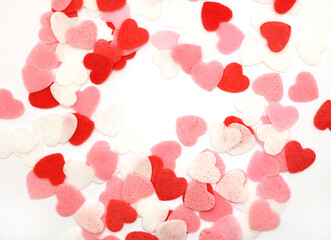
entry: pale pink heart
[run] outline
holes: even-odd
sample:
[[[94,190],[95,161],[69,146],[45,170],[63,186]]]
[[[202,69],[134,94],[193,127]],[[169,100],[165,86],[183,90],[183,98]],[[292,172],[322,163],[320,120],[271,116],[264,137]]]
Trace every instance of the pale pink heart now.
[[[176,130],[177,136],[182,144],[185,146],[192,146],[197,143],[198,138],[206,133],[207,129],[207,125],[204,119],[201,118],[197,116],[189,115],[188,115],[177,118],[176,123]]]
[[[282,99],[283,95],[283,85],[281,77],[279,73],[271,73],[269,74],[265,74],[259,77],[253,81],[252,86],[253,91],[257,94],[262,96],[269,102],[278,102]]]
[[[193,67],[195,65],[201,62],[202,60],[202,50],[201,46],[190,44],[180,44],[173,48],[171,56],[174,61],[181,65],[181,67],[185,73],[190,74]]]
[[[269,155],[264,152],[256,151],[252,156],[248,165],[247,170],[247,177],[251,179],[252,181],[259,182],[263,180],[267,177],[276,176],[279,172],[279,162],[274,159],[274,157]]]
[[[94,144],[88,153],[86,163],[91,166],[94,170],[95,174],[99,179],[103,180],[107,180],[111,178],[115,172],[117,168],[118,160],[118,154],[115,152],[111,151],[110,147],[108,143],[104,141],[99,141]]]
[[[114,25],[116,29],[119,29],[121,25],[126,19],[131,18],[130,8],[128,4],[126,3],[123,7],[117,10],[108,12],[101,11],[100,14],[102,19],[106,22],[110,22]]]
[[[97,27],[96,25],[93,21],[87,20],[81,22],[78,26],[74,26],[70,28],[66,31],[65,36],[67,43],[76,48],[85,49],[89,50],[94,48],[97,38]]]
[[[289,187],[283,178],[278,174],[279,175],[277,175],[273,177],[269,177],[264,180],[258,184],[257,188],[257,192],[260,197],[264,199],[273,199],[278,202],[282,203],[286,202],[290,199],[291,195],[291,191]]]
[[[203,211],[199,212],[199,214],[200,218],[206,221],[209,221],[214,222],[223,217],[227,215],[231,215],[233,212],[233,208],[231,204],[217,193],[215,192],[214,191],[215,200],[215,204],[213,208],[207,211]]]
[[[105,212],[105,208],[103,204],[99,202],[91,202],[84,205],[76,212],[74,216],[77,223],[83,228],[91,233],[99,233],[103,231],[104,229],[104,221],[100,218],[102,218]]]
[[[23,114],[25,109],[23,103],[20,101],[15,99],[10,91],[6,89],[0,89],[0,119],[13,119],[17,118]]]
[[[191,75],[195,83],[202,88],[208,91],[211,91],[216,88],[221,79],[223,75],[223,70],[224,70],[223,66],[220,62],[216,61],[212,61],[208,63],[199,63],[193,66],[191,73]]]
[[[242,231],[240,226],[238,222],[234,216],[232,215],[229,215],[225,216],[216,221],[212,226],[212,228],[216,229],[221,232],[228,237],[229,240],[241,240],[242,238]]]
[[[316,81],[314,77],[311,73],[307,72],[301,72],[296,78],[296,82],[294,85],[289,88],[288,94],[290,99],[295,102],[307,102],[312,101],[318,98],[319,95]]]
[[[266,200],[259,199],[254,202],[251,206],[249,214],[249,224],[252,230],[259,231],[267,231],[272,230],[278,227],[280,223],[280,219],[279,215],[275,212],[273,212],[269,204]]]
[[[175,141],[165,141],[160,143],[159,143],[152,147],[151,150],[152,155],[158,156],[162,159],[164,168],[168,168],[172,170],[174,170],[176,166],[176,162],[177,158],[181,155],[182,149],[181,150],[181,145]]]
[[[172,31],[166,30],[162,31],[160,31],[153,34],[151,38],[151,41],[154,46],[159,50],[172,49],[176,46],[180,35],[177,33]]]
[[[217,48],[219,52],[225,55],[231,54],[232,53],[239,49],[243,40],[245,36],[241,30],[236,26],[228,22],[222,22],[219,26],[216,32],[216,33],[219,38],[219,40],[217,44]]]
[[[167,221],[166,221],[157,226],[155,234],[158,240],[183,240],[187,238],[187,229],[186,224],[184,221],[180,220],[169,220]]]
[[[65,217],[70,216],[74,214],[78,211],[85,201],[85,197],[84,196],[80,191],[80,190],[71,185],[67,184],[63,184],[59,186],[58,186],[56,190],[56,196],[58,201],[56,207],[56,209],[59,214],[60,215]]]
[[[38,35],[41,42],[45,43],[46,44],[56,43],[57,41],[56,37],[55,37],[51,28],[51,24],[50,20],[53,13],[51,12],[47,12],[43,14],[40,21],[41,25],[41,28]]]
[[[106,188],[99,196],[99,201],[104,204],[105,207],[107,207],[111,199],[121,200],[122,202],[122,192],[123,180],[120,178],[116,176],[113,177],[107,181]]]
[[[219,169],[222,176],[224,175],[226,170],[226,166],[219,154],[211,150],[207,149],[206,149],[201,152],[212,152],[214,155],[216,159],[216,163],[215,166]]]
[[[32,169],[27,175],[26,180],[26,184],[28,192],[29,195],[31,199],[40,199],[47,198],[54,195],[57,187],[51,184],[49,180],[47,179],[42,179],[36,176]]]
[[[94,113],[100,101],[101,94],[100,93],[99,89],[93,86],[90,86],[81,91],[76,92],[77,98],[76,104],[71,107],[76,111],[76,112],[86,116],[89,117]]]
[[[281,172],[287,172],[288,170],[286,161],[285,152],[285,148],[283,148],[281,152],[278,154],[274,156],[271,156],[279,163],[280,171]]]
[[[215,199],[214,195],[208,192],[207,189],[207,184],[198,182],[199,181],[192,180],[188,185],[186,191],[184,199],[184,204],[185,206],[197,211],[206,211],[212,209],[215,204]]]
[[[31,93],[40,91],[50,86],[53,81],[54,77],[52,72],[50,70],[38,68],[36,65],[30,64],[26,64],[23,69],[22,72],[23,81],[28,92]]]
[[[53,9],[57,11],[61,11],[67,8],[70,4],[72,0],[52,0],[51,5]]]
[[[221,232],[216,229],[210,228],[206,228],[208,229],[205,229],[200,233],[199,240],[229,240],[229,238]]]
[[[282,106],[281,104],[277,103],[270,103],[266,108],[266,112],[272,124],[277,130],[277,131],[281,132],[290,128],[296,123],[299,117],[299,113],[297,109],[295,107],[291,106]]]
[[[187,226],[187,232],[189,233],[197,232],[200,226],[200,220],[196,213],[192,210],[191,209],[186,207],[182,204],[175,208],[168,218],[168,220],[171,220],[176,219],[185,221]]]
[[[270,122],[270,120],[267,115],[263,115],[261,118],[261,121],[263,125],[269,124],[273,124]]]
[[[57,67],[58,65],[58,58],[54,50],[48,46],[42,43],[38,43],[31,51],[28,56],[26,62],[26,63],[33,64],[42,69],[47,69],[51,70]]]
[[[150,196],[153,192],[154,188],[152,182],[151,184],[150,180],[142,176],[137,174],[132,173],[128,175],[127,176],[123,182],[122,191],[122,197],[123,201],[128,202],[126,203],[132,204],[143,198]]]
[[[92,233],[84,229],[82,229],[82,236],[83,236],[85,240],[94,240],[99,239],[99,238],[103,233],[105,229],[105,224],[106,214],[105,214],[100,218],[104,225],[104,227],[102,231],[98,233]],[[106,208],[108,206],[107,204]]]

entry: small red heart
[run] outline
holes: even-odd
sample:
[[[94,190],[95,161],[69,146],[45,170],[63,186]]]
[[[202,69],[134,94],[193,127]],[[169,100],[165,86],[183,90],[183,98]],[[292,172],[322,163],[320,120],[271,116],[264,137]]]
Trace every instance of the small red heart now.
[[[172,170],[168,169],[162,169],[158,174],[155,179],[155,184],[154,182],[155,190],[155,191],[159,199],[164,201],[176,199],[185,193],[187,186],[187,182],[185,178],[177,178],[175,173]]]
[[[121,60],[114,64],[113,66],[113,70],[120,70],[124,68],[126,66],[127,60],[129,60],[134,58],[136,54],[136,52],[135,52],[131,54],[126,56],[122,56]]]
[[[113,11],[121,8],[125,5],[126,1],[127,0],[97,0],[97,4],[100,11]]]
[[[321,106],[317,112],[314,118],[314,124],[317,129],[324,130],[328,128],[330,131],[331,129],[331,100],[326,100]]]
[[[159,239],[155,236],[149,233],[136,231],[130,233],[126,236],[125,240],[157,240]]]
[[[315,152],[309,148],[303,149],[300,144],[296,141],[289,141],[285,147],[285,153],[287,165],[289,172],[294,173],[300,172],[308,168],[309,167],[314,163],[316,156]]]
[[[59,104],[53,96],[50,90],[50,86],[40,91],[32,93],[29,94],[29,101],[32,106],[37,108],[46,109],[53,108],[59,105]]]
[[[223,123],[227,126],[228,126],[233,123],[238,123],[245,126],[247,128],[251,131],[254,136],[254,131],[251,127],[247,126],[243,123],[242,119],[239,118],[234,116],[230,116],[226,118]]]
[[[221,90],[228,92],[235,93],[243,92],[244,91],[249,87],[250,83],[249,79],[244,75],[243,74],[243,70],[241,65],[237,63],[229,63],[224,70],[222,78],[218,86]]]
[[[282,14],[283,14],[289,11],[293,6],[296,2],[296,0],[275,0],[274,4],[274,8],[277,13]]]
[[[119,30],[117,38],[118,47],[122,49],[133,49],[137,48],[141,46],[147,42],[149,38],[149,34],[147,30],[143,28],[139,28],[137,25],[136,21],[132,19],[126,19],[122,24]]]
[[[92,70],[90,74],[90,78],[92,83],[97,84],[101,84],[105,81],[106,81],[112,70],[112,62],[106,56],[96,53],[88,53],[84,58],[83,62],[85,67],[88,69]]]
[[[219,3],[215,2],[205,2],[203,5],[201,13],[201,17],[204,28],[208,31],[213,31],[217,30],[221,22],[226,22],[230,21],[233,15],[231,9]]]
[[[55,153],[57,154],[53,154],[46,156],[37,162],[37,164],[35,165],[33,170],[36,176],[40,178],[48,178],[52,184],[52,185],[57,186],[63,183],[66,177],[66,176],[63,172],[63,167],[65,163],[65,161],[63,155],[59,153]]]
[[[73,135],[69,140],[69,142],[73,145],[77,146],[82,144],[83,143],[89,138],[92,133],[94,129],[94,122],[92,121],[87,117],[78,113],[74,113],[73,115],[77,118],[77,127]]]
[[[122,59],[122,50],[118,47],[114,45],[111,45],[107,40],[101,39],[95,43],[94,49],[94,53],[100,54],[108,58],[112,63],[116,63]]]
[[[282,22],[276,22],[273,21],[269,22],[265,22],[265,23],[261,25],[260,29],[261,35],[267,39],[269,49],[274,52],[279,52],[284,49],[288,42],[291,34],[291,26]]]
[[[157,175],[163,168],[163,163],[162,159],[157,156],[156,156],[153,155],[148,157],[151,163],[152,167],[152,172],[151,181],[154,186],[155,184],[155,179]]]
[[[135,221],[137,217],[137,213],[135,209],[128,204],[122,201],[113,199],[112,200],[111,199],[107,208],[106,219],[106,224],[109,230],[113,232],[117,232],[121,230],[123,227],[124,223],[131,223]]]

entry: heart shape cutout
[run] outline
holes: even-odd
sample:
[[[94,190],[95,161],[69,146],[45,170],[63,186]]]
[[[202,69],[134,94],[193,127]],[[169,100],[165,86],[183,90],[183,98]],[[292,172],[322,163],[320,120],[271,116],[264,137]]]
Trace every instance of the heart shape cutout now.
[[[147,30],[143,28],[139,28],[135,20],[131,19],[126,19],[122,24],[119,30],[117,38],[117,42],[118,46],[122,49],[133,49],[141,47],[141,46],[147,42],[149,38],[149,34]]]
[[[223,66],[220,62],[216,61],[212,61],[208,63],[199,63],[193,66],[191,73],[192,77],[192,78],[197,85],[204,89],[208,91],[211,91],[216,88],[222,77],[223,73]]]
[[[197,211],[206,211],[212,209],[215,204],[215,199],[214,195],[207,191],[207,184],[198,182],[199,181],[193,180],[188,184],[185,194],[184,199],[184,205],[187,207]]]
[[[207,229],[202,230],[199,236],[199,240],[229,240],[229,238],[221,232],[215,229],[211,228],[207,228]]]
[[[188,233],[192,233],[198,231],[198,230],[200,226],[200,220],[196,213],[191,209],[186,207],[182,204],[173,210],[173,212],[169,215],[168,220],[172,220],[176,219],[179,220],[183,220],[186,224]]]
[[[29,94],[29,101],[32,106],[37,108],[46,109],[53,108],[59,105],[59,102],[54,98],[50,89],[51,85],[46,88],[40,91],[32,93]]]
[[[174,170],[176,166],[176,159],[181,155],[182,151],[181,145],[178,142],[174,141],[165,141],[154,145],[151,149],[152,156],[153,155],[157,156],[162,159],[164,168],[168,168],[169,169]]]
[[[249,222],[251,229],[255,230],[256,231],[265,231],[272,230],[278,227],[280,223],[280,218],[278,214],[271,210],[269,203],[265,200],[259,199],[261,200],[256,200],[252,205],[250,209],[249,216]]]
[[[26,64],[28,65],[25,65],[22,71],[22,75],[24,84],[28,92],[31,93],[37,92],[42,90],[46,88],[52,84],[54,77],[51,71],[46,69],[41,69],[36,66],[37,65],[30,64]]]
[[[283,85],[281,77],[279,73],[269,73],[271,74],[266,74],[262,75],[253,81],[252,86],[252,88],[255,93],[264,97],[266,101],[271,102],[278,102],[282,99],[283,95]]]
[[[186,115],[188,116],[184,116],[177,118],[176,123],[176,132],[180,142],[185,146],[192,146],[197,143],[198,138],[206,133],[207,129],[207,125],[204,119],[200,118],[201,117],[190,115]]]
[[[289,88],[288,94],[290,99],[295,102],[307,102],[312,101],[318,98],[319,95],[316,81],[314,77],[311,73],[307,72],[302,72],[296,76],[296,83]]]
[[[284,179],[278,174],[278,175],[272,177],[268,177],[258,184],[257,188],[257,192],[260,197],[266,199],[273,199],[278,202],[283,203],[288,201],[291,195],[291,193],[290,189]]]
[[[291,33],[291,26],[282,22],[270,21],[272,22],[267,22],[263,23],[260,27],[260,31],[263,37],[267,39],[269,49],[273,52],[279,52],[283,50],[287,44],[289,40]]]
[[[228,215],[226,216],[225,216],[216,221],[212,226],[213,229],[216,229],[221,232],[230,239],[233,240],[238,240],[242,239],[242,231],[240,226],[236,218],[232,215]]]
[[[202,59],[202,50],[201,46],[192,44],[180,44],[175,47],[172,50],[171,56],[174,61],[179,64],[184,72],[188,74],[191,74],[192,69],[196,64],[201,63]]]
[[[299,117],[299,113],[297,109],[295,107],[289,106],[282,106],[281,104],[277,103],[272,103],[267,106],[266,111],[267,114],[269,119],[274,127],[280,132],[288,129],[292,127],[297,121]]]
[[[218,28],[216,32],[218,37],[219,37],[219,40],[217,44],[217,48],[219,52],[225,55],[228,55],[234,52],[239,49],[245,36],[243,33],[239,28],[234,25],[230,23],[221,23]]]
[[[85,198],[83,194],[76,188],[71,185],[67,184],[63,184],[56,188],[56,196],[58,201],[56,207],[57,212],[62,216],[66,217],[75,214],[85,202]]]
[[[315,127],[321,130],[324,130],[328,128],[331,130],[331,100],[326,100],[320,107],[316,113],[314,119],[314,123]]]
[[[76,92],[77,98],[76,104],[71,107],[76,111],[76,112],[86,116],[91,117],[93,113],[94,113],[99,103],[101,95],[99,89],[93,86],[90,86],[81,91]]]
[[[83,60],[84,65],[86,68],[91,70],[90,75],[90,79],[92,83],[97,84],[101,84],[106,81],[112,70],[112,66],[113,66],[112,62],[106,57],[100,54],[96,53],[88,53],[84,58],[84,62]]]
[[[72,26],[66,31],[65,36],[66,42],[70,45],[76,48],[89,50],[94,48],[97,38],[97,28],[96,24],[92,21],[88,20],[84,20],[77,26]]]
[[[65,164],[63,168],[63,171],[66,176],[66,183],[70,184],[79,189],[82,189],[86,187],[91,183],[95,176],[93,169],[85,163],[80,161],[76,161],[70,160],[65,163]]]
[[[104,229],[104,223],[101,219],[105,212],[105,208],[103,204],[99,202],[92,202],[82,206],[75,214],[74,216],[77,223],[85,230],[89,232],[94,234],[102,232]]]
[[[116,10],[120,9],[125,5],[126,1],[127,0],[96,0],[98,7],[100,11],[107,12]]]
[[[274,9],[277,13],[282,14],[283,14],[289,11],[297,1],[298,0],[275,0],[274,5]]]
[[[30,199],[41,199],[49,197],[54,195],[56,191],[57,186],[52,185],[48,179],[42,179],[36,176],[34,172],[32,171],[31,171],[27,174],[26,179],[26,185]]]
[[[231,204],[217,193],[217,192],[214,193],[215,199],[215,204],[213,208],[207,211],[203,211],[199,212],[199,214],[200,218],[206,221],[216,222],[219,219],[227,215],[231,215],[233,212],[233,208]]]
[[[77,146],[82,144],[89,138],[92,133],[94,129],[94,122],[92,121],[87,117],[78,113],[74,113],[76,114],[72,114],[77,118],[77,127],[73,135],[69,140],[69,141],[72,145]]]
[[[227,7],[226,6],[216,2],[204,2],[201,12],[201,17],[202,23],[204,27],[207,31],[213,31],[217,30],[221,22],[227,22],[231,20],[233,14],[232,13],[231,9]]]
[[[13,119],[17,118],[23,114],[25,109],[23,103],[20,101],[15,99],[10,91],[6,89],[0,89],[0,102],[2,103],[0,106],[0,119]]]

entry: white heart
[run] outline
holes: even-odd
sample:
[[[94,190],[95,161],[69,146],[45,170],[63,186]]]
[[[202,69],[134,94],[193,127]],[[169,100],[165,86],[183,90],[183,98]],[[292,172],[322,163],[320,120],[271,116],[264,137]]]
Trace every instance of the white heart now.
[[[267,9],[263,9],[263,11],[256,12],[251,15],[251,24],[254,28],[256,31],[260,32],[260,28],[262,24],[266,22],[273,21],[281,22],[282,20],[282,15],[275,12],[273,8],[269,8]]]
[[[114,144],[114,150],[120,154],[125,154],[131,151],[131,152],[135,153],[144,152],[146,148],[146,141],[142,134],[130,126],[126,126],[121,129],[120,133],[116,136]]]
[[[71,137],[72,137],[76,130],[78,122],[76,117],[72,114],[67,114],[63,116],[63,123],[61,136],[59,140],[59,143],[64,144],[68,142]]]
[[[226,152],[228,150],[240,143],[241,137],[241,132],[238,130],[233,128],[229,128],[222,123],[216,123],[212,124],[209,130],[209,136],[210,142],[214,151],[220,153]]]
[[[82,206],[75,214],[74,216],[77,223],[83,228],[88,231],[92,233],[100,233],[104,228],[104,224],[102,220],[100,218],[104,215],[105,209],[104,205],[102,203],[98,202],[93,202],[91,203],[87,203]]]
[[[153,60],[154,64],[160,68],[160,72],[163,77],[167,79],[171,79],[177,76],[180,71],[181,68],[179,64],[178,64],[173,60],[171,56],[172,50],[157,50],[153,55]]]
[[[71,160],[66,162],[63,168],[63,171],[66,176],[66,182],[78,188],[78,189],[82,189],[89,185],[92,181],[94,178],[94,170],[89,166],[86,163],[78,161],[73,161]]]
[[[96,0],[84,0],[83,5],[83,6],[85,9],[87,13],[90,17],[98,17],[100,15],[100,11],[98,7],[97,2]]]
[[[241,133],[241,138],[240,143],[239,143],[229,150],[227,150],[227,153],[231,155],[240,155],[245,153],[251,150],[255,146],[256,142],[254,135],[251,132],[248,128],[241,124],[237,123],[233,123],[228,126],[229,128],[233,128],[239,130]]]
[[[24,154],[28,153],[34,149],[38,143],[39,143],[40,139],[37,135],[28,129],[20,127],[15,129],[14,129],[13,133],[14,145],[14,149],[15,153]]]
[[[13,153],[14,149],[13,136],[11,131],[9,127],[5,126],[0,126],[0,158],[4,159],[7,158]]]
[[[128,174],[133,173],[143,176],[150,180],[152,175],[152,168],[151,163],[147,155],[141,153],[137,153],[132,156],[130,160],[125,163],[122,164],[120,168],[120,175],[121,175],[124,180]]]
[[[56,82],[51,85],[50,89],[53,96],[62,106],[69,107],[73,106],[76,102],[77,101],[77,97],[76,92],[79,90],[80,86],[81,85],[75,84],[71,84],[67,86],[62,86]]]
[[[158,240],[167,240],[171,239],[176,240],[185,240],[187,237],[187,226],[185,221],[179,220],[168,220],[157,226],[155,235],[157,236]]]
[[[238,210],[245,213],[249,213],[250,208],[252,204],[257,198],[257,183],[254,182],[248,179],[247,180],[244,187],[247,191],[248,195],[246,202],[234,204],[234,207]]]
[[[65,240],[85,240],[85,239],[82,234],[82,230],[79,228],[75,228],[77,229],[73,229],[65,238]]]
[[[273,52],[266,46],[264,46],[262,50],[261,55],[263,61],[265,65],[272,69],[276,71],[282,72],[286,72],[290,64],[291,58],[290,46],[285,47],[282,51],[277,53]]]
[[[328,46],[327,42],[324,38],[318,37],[309,36],[304,38],[300,40],[296,43],[296,48],[299,55],[302,60],[307,64],[313,66],[317,65],[321,60],[321,53],[327,50]]]
[[[253,126],[257,124],[260,120],[264,112],[265,107],[265,103],[264,98],[259,96],[254,95],[250,95],[244,94],[246,95],[241,95],[235,102],[235,107],[237,111],[242,112],[242,120],[245,125],[249,126]]]
[[[38,161],[42,158],[43,150],[43,143],[42,141],[38,141],[40,142],[29,152],[24,154],[16,153],[14,154],[23,159],[23,161],[24,165],[28,167],[33,168]]]
[[[254,37],[245,37],[243,40],[239,51],[240,55],[240,60],[242,65],[245,66],[250,66],[262,63],[261,53],[263,45],[259,43],[257,39]]]
[[[139,15],[143,15],[145,16],[147,20],[153,21],[157,20],[160,16],[161,12],[161,0],[129,0],[127,1],[133,13]]]
[[[57,83],[63,86],[67,86],[73,83],[82,85],[83,84],[87,81],[88,77],[87,71],[83,64],[75,58],[73,57],[69,57],[65,59],[65,60],[60,66],[57,70],[55,78],[56,83]]]
[[[190,7],[189,8],[186,0],[170,0],[166,9],[165,18],[165,24],[169,27],[184,27],[192,24],[195,22],[196,18],[194,11]]]
[[[68,44],[65,44],[59,43],[55,51],[57,55],[60,62],[64,62],[67,58],[71,58],[72,57],[76,59],[81,62],[83,62],[84,57],[89,53],[93,51],[92,50],[88,50],[76,48]]]
[[[61,12],[54,12],[51,17],[51,28],[53,32],[54,35],[60,43],[64,43],[66,42],[65,35],[66,31],[71,27],[77,26],[80,24],[80,20],[78,17],[70,18],[66,16],[67,15]]]

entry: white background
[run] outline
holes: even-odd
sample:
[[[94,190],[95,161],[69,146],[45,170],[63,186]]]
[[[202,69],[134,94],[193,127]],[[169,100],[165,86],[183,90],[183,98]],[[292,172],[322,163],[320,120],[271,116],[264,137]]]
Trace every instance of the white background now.
[[[291,25],[293,30],[290,42],[292,57],[290,69],[286,73],[281,74],[286,92],[281,103],[295,105],[301,114],[291,133],[292,139],[298,140],[304,147],[309,147],[316,151],[316,162],[308,170],[297,174],[282,174],[292,190],[292,195],[285,212],[281,217],[281,224],[276,230],[264,233],[260,236],[260,240],[288,240],[292,239],[311,240],[326,240],[331,239],[330,219],[331,215],[331,131],[318,131],[313,125],[313,117],[320,105],[331,96],[330,64],[331,54],[330,50],[323,54],[321,63],[315,67],[306,66],[297,55],[294,44],[299,39],[308,34],[324,36],[331,43],[331,0],[302,0],[302,8],[300,14],[293,16],[285,16],[284,20]],[[98,88],[103,92],[100,107],[105,107],[111,103],[117,103],[124,108],[126,120],[143,133],[148,141],[148,148],[163,140],[176,140],[175,129],[175,121],[178,116],[189,114],[198,115],[206,120],[209,125],[216,121],[221,121],[228,115],[241,115],[235,111],[232,103],[239,95],[222,92],[217,89],[211,93],[205,91],[196,86],[188,75],[182,73],[174,80],[166,80],[161,77],[158,69],[152,62],[152,54],[156,51],[149,41],[122,71],[113,73],[108,81]],[[22,160],[13,156],[0,162],[0,240],[60,240],[77,225],[72,217],[65,218],[58,215],[55,209],[56,197],[41,200],[30,200],[25,186],[28,168],[24,166]],[[32,108],[27,101],[28,95],[22,83],[21,71],[29,52],[38,41],[39,21],[41,15],[50,8],[49,0],[16,0],[8,1],[2,0],[0,8],[0,88],[10,89],[16,97],[24,102],[26,110],[23,116],[18,119],[9,121],[0,120],[0,124],[8,124],[13,128],[17,126],[30,126],[36,116],[52,112],[63,113],[72,111],[60,107],[46,111]],[[310,71],[317,79],[321,97],[313,102],[300,104],[290,102],[286,93],[288,88],[295,82],[296,75],[302,71]],[[246,35],[259,36],[249,23],[251,13],[270,7],[251,0],[220,1],[233,9],[234,17],[232,22],[242,29]],[[92,137],[80,147],[74,147],[69,144],[51,149],[45,149],[44,155],[58,151],[62,152],[67,160],[72,159],[84,161],[86,154],[95,141],[106,138],[112,146],[113,141],[94,131]],[[183,154],[177,161],[177,175],[185,176],[185,170],[193,158],[202,150],[210,147],[207,134],[200,138],[197,145],[191,148],[183,147]],[[241,168],[245,170],[252,152],[236,157],[221,155],[228,169]],[[148,22],[142,17],[133,16],[140,24],[152,33],[166,28],[162,16],[157,22]],[[100,192],[104,190],[104,185],[91,184],[83,191],[89,201],[97,200]],[[245,73],[252,81],[261,74],[274,72],[262,65],[243,69]],[[218,53],[217,58],[224,65],[240,59],[237,52],[229,56],[223,56]],[[139,229],[140,218],[135,224],[127,225],[117,236],[122,239],[130,231]],[[100,37],[111,40],[110,32],[99,19],[95,21],[101,26]],[[197,12],[197,24],[200,24],[199,13],[201,2],[189,3]],[[198,234],[189,235],[188,239],[198,239]],[[211,223],[203,223],[203,227],[208,227]],[[126,161],[129,157],[125,156],[122,161]]]

